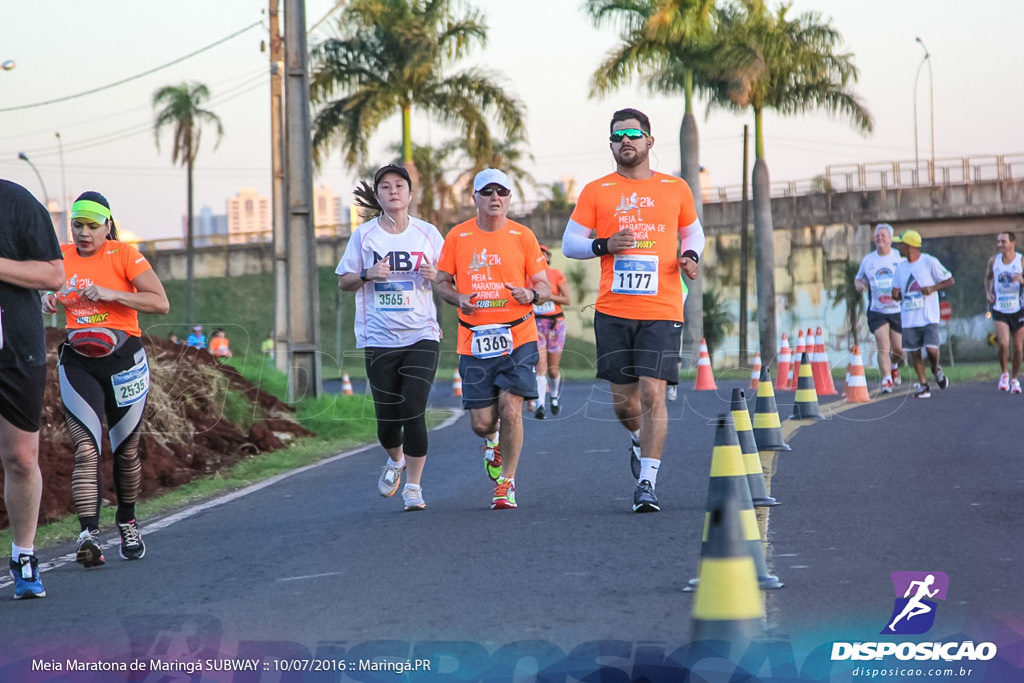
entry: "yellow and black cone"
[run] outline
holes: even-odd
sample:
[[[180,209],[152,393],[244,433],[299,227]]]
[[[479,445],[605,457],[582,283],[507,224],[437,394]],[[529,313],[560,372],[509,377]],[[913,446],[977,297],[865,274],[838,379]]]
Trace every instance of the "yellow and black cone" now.
[[[754,561],[756,581],[762,590],[777,589],[783,586],[778,577],[769,573],[763,551],[761,537],[751,497],[744,457],[735,425],[735,421],[730,415],[729,424],[729,433],[735,435],[735,449],[732,442],[720,449],[717,444],[713,452],[707,507],[702,547],[702,557],[707,551],[709,521],[714,512],[714,508],[718,500],[726,499],[738,509],[742,526],[741,530],[743,546]],[[700,578],[695,578],[688,583],[691,590],[699,586]]]
[[[802,360],[795,398],[794,411],[789,419],[809,419],[820,420],[824,418],[819,411],[817,395],[809,355],[805,352]]]
[[[747,487],[742,470],[742,455],[731,416],[722,414],[718,420],[712,461],[707,513],[705,520],[698,584],[693,610],[692,641],[722,640],[731,642],[733,646],[762,635],[765,627],[765,610],[758,586],[755,564],[744,542],[744,527],[752,523],[756,534],[757,530],[752,509],[749,516],[753,522],[746,522],[739,503],[739,490]]]
[[[752,425],[756,443],[760,450],[788,451],[792,448],[784,442],[782,432],[780,418],[777,409],[774,391],[769,370],[766,364],[762,369],[756,396],[755,406]]]
[[[754,435],[743,389],[734,388],[732,394],[731,413],[733,417],[741,449],[752,501],[753,507],[769,507],[778,505],[779,501],[768,495],[767,489],[759,455],[759,451]]]

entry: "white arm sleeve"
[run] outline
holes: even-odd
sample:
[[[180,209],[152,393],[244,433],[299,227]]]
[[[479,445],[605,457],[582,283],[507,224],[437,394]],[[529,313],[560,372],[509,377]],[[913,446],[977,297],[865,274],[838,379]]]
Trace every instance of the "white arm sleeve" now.
[[[565,229],[562,240],[562,250],[564,255],[569,258],[579,259],[583,260],[597,257],[593,252],[592,245],[594,240],[591,237],[592,230],[570,219]]]
[[[696,252],[702,258],[705,245],[705,236],[699,218],[687,226],[678,228],[681,242],[680,254],[684,253],[689,250]]]

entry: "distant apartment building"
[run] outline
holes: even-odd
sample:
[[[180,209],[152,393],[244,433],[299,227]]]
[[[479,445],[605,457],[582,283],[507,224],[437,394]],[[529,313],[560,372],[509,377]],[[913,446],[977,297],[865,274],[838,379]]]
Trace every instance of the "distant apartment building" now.
[[[203,206],[198,214],[193,217],[194,241],[197,246],[208,246],[222,242],[223,238],[218,239],[218,236],[224,236],[229,234],[227,214],[214,214],[212,208],[208,206]],[[187,237],[187,216],[182,216],[182,235]]]
[[[258,191],[254,188],[240,188],[236,196],[227,200],[227,231],[230,236],[230,243],[239,243],[259,241],[265,237],[261,233],[272,231],[271,204],[270,199],[259,195]]]
[[[313,202],[314,224],[318,235],[323,234],[333,234],[342,231],[342,224],[349,222],[343,219],[341,201],[341,197],[332,191],[328,186],[322,184],[313,188]]]

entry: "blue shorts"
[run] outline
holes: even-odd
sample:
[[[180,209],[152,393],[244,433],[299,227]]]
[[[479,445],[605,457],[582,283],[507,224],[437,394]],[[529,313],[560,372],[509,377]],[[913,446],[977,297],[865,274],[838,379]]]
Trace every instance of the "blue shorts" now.
[[[903,327],[903,345],[904,351],[911,352],[920,351],[924,348],[932,348],[939,349],[940,345],[939,329],[938,324],[933,323],[920,327]]]
[[[887,324],[890,328],[890,332],[902,333],[901,313],[899,312],[888,314],[869,310],[867,313],[867,320],[870,332],[873,334],[881,327]]]
[[[536,342],[528,342],[516,348],[508,355],[485,359],[479,359],[469,355],[460,356],[459,372],[463,382],[463,407],[467,409],[487,408],[497,402],[500,391],[505,390],[529,400],[538,397],[536,377],[536,366],[539,356]]]

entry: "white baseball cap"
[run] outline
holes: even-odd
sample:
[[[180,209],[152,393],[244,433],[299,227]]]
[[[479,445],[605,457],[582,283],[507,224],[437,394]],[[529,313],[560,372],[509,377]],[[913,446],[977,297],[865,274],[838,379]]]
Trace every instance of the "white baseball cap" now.
[[[487,168],[480,172],[475,177],[473,187],[475,193],[491,184],[496,184],[508,190],[512,191],[512,184],[508,176],[503,172],[497,169],[491,168]]]

